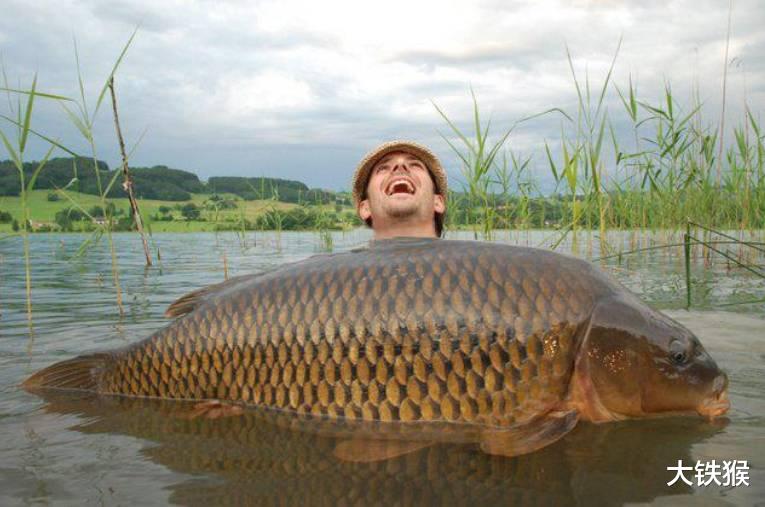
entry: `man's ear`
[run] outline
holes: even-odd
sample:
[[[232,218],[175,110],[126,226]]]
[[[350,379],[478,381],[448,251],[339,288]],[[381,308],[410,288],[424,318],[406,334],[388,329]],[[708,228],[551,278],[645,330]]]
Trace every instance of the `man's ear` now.
[[[362,221],[367,221],[371,216],[371,211],[368,198],[360,202],[358,208],[358,213]]]
[[[446,208],[444,199],[442,195],[440,194],[434,194],[434,212],[441,214],[445,212]]]

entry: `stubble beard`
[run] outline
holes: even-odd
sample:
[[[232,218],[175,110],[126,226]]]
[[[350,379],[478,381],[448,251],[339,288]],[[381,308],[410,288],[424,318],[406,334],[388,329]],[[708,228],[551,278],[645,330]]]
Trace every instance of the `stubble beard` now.
[[[410,202],[402,205],[390,204],[382,206],[389,217],[399,219],[406,219],[418,216],[419,208],[420,208],[417,202]]]

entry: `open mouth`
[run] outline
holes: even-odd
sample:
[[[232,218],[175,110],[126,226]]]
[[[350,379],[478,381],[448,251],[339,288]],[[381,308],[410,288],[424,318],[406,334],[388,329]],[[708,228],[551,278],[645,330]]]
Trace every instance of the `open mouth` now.
[[[706,400],[705,400],[697,410],[700,415],[705,416],[711,419],[723,415],[729,410],[730,406],[727,390],[725,390],[716,397]]]
[[[415,187],[412,181],[406,178],[395,178],[386,186],[385,190],[385,194],[389,196],[400,194],[404,194],[413,195],[415,192]]]

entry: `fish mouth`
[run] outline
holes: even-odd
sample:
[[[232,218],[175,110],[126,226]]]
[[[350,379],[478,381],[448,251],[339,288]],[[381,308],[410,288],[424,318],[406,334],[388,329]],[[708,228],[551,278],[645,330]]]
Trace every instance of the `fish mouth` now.
[[[730,407],[730,402],[728,396],[728,379],[726,374],[722,373],[714,379],[712,395],[703,401],[696,411],[701,415],[712,419],[720,416],[726,413]]]
[[[718,396],[704,400],[698,408],[697,411],[700,415],[712,419],[723,415],[728,412],[730,405],[727,389],[721,392]]]
[[[404,176],[394,176],[384,188],[384,193],[389,196],[400,194],[407,195],[414,195],[416,191],[416,186],[413,180]]]

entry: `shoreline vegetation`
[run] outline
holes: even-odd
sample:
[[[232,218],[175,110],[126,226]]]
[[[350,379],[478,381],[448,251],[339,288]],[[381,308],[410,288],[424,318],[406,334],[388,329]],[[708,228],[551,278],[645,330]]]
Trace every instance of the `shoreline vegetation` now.
[[[492,229],[552,228],[575,231],[579,229],[683,229],[689,220],[720,230],[765,230],[765,136],[757,113],[746,104],[743,118],[728,119],[732,136],[724,145],[721,125],[708,121],[697,93],[681,104],[668,82],[658,102],[643,101],[631,79],[623,87],[611,81],[616,55],[601,85],[595,87],[587,75],[583,85],[571,62],[572,79],[578,100],[575,111],[554,108],[515,122],[510,129],[491,136],[489,123],[483,123],[474,94],[472,132],[462,131],[435,102],[435,109],[445,122],[449,136],[442,135],[456,157],[463,181],[451,184],[445,228],[473,229],[477,238],[490,239]],[[215,176],[203,183],[193,172],[157,166],[130,169],[132,183],[153,230],[343,230],[361,225],[351,205],[350,193],[308,188],[304,183],[276,178]],[[29,126],[34,96],[59,101],[68,112],[67,100],[31,90],[8,92],[29,98],[27,111],[19,100],[15,118],[1,116],[19,131],[19,147],[23,149],[30,134],[50,142],[50,151],[42,161],[23,162],[21,149],[14,149],[4,134],[3,140],[10,159],[0,162],[0,232],[88,231],[92,229],[78,214],[84,214],[86,222],[109,226],[113,230],[128,230],[132,227],[125,192],[117,180],[121,173],[94,156],[80,156]],[[527,155],[513,150],[511,133],[523,124],[551,114],[560,118],[559,139],[545,140],[543,152]],[[86,139],[92,141],[88,126],[72,112]],[[622,111],[608,110],[608,98],[618,98]],[[551,192],[542,192],[543,183],[551,178],[555,186]],[[54,150],[73,156],[49,158]],[[100,203],[95,214],[83,213]],[[46,190],[45,202],[40,197],[40,190]],[[55,215],[69,210],[69,216]]]
[[[362,224],[350,205],[333,200],[328,204],[309,202],[290,202],[273,199],[258,199],[246,200],[234,194],[199,194],[193,193],[187,200],[139,199],[144,223],[151,232],[196,232],[288,230],[315,231],[322,227],[331,230],[349,230]],[[100,199],[94,195],[77,192],[67,192],[67,196],[77,202],[77,206],[62,198],[54,191],[37,189],[27,193],[27,203],[30,207],[28,230],[35,233],[58,232],[93,232],[105,224],[107,213],[111,218],[113,232],[135,231],[128,198],[108,198],[106,212],[100,205]],[[19,196],[0,196],[0,234],[19,232],[22,226],[17,217],[22,216],[22,204]]]
[[[610,230],[668,231],[667,239],[682,235],[687,266],[691,256],[723,255],[740,267],[762,257],[763,249],[754,246],[765,228],[765,135],[757,112],[745,101],[742,117],[710,121],[696,85],[690,97],[678,98],[668,81],[657,99],[644,99],[631,77],[623,84],[612,79],[621,41],[602,81],[578,74],[566,48],[576,103],[570,110],[557,107],[520,119],[499,134],[490,133],[491,122],[482,121],[477,98],[472,94],[473,116],[469,130],[455,123],[436,103],[432,103],[445,128],[444,141],[453,149],[463,181],[452,183],[445,220],[446,230],[471,230],[475,239],[493,240],[498,229],[550,229],[560,238],[549,246],[554,250],[570,233],[575,243],[579,231],[598,230],[601,257],[632,253],[617,251],[607,242]],[[0,140],[9,160],[0,162],[0,241],[21,235],[26,268],[27,312],[32,323],[32,284],[29,257],[29,234],[47,231],[89,232],[79,251],[83,253],[105,236],[112,256],[112,275],[119,311],[123,313],[119,274],[119,255],[112,241],[112,232],[134,230],[137,212],[149,232],[233,231],[238,233],[246,247],[245,230],[315,230],[320,250],[333,250],[332,230],[348,230],[362,225],[351,205],[350,193],[307,188],[303,183],[272,178],[213,177],[205,183],[192,173],[162,166],[127,169],[129,156],[139,143],[123,153],[123,169],[110,169],[100,160],[92,131],[110,85],[137,32],[132,32],[95,101],[87,101],[75,42],[74,50],[79,89],[71,98],[38,91],[36,75],[27,89],[12,88],[3,68],[1,89],[8,97],[8,114],[0,114]],[[77,153],[55,140],[59,133],[39,132],[32,122],[34,105],[39,100],[56,102],[88,146],[88,154]],[[545,139],[542,153],[524,154],[513,149],[513,130],[543,117],[558,119],[561,133],[554,139]],[[50,146],[42,160],[28,163],[25,158],[30,136]],[[738,242],[735,258],[714,246],[722,230],[733,231],[726,241]],[[122,188],[132,186],[138,198],[138,205],[131,207]],[[552,178],[554,190],[542,192],[543,182]],[[112,94],[115,118],[117,102]],[[722,76],[724,91],[727,71]]]

